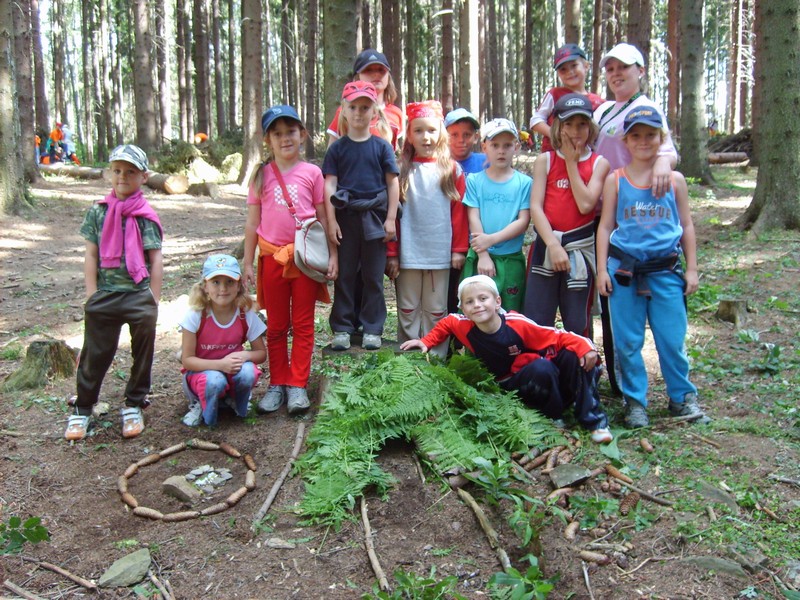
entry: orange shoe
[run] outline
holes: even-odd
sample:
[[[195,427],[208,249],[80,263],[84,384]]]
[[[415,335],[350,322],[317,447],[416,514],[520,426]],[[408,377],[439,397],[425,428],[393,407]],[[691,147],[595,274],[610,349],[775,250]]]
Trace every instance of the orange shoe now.
[[[64,436],[66,440],[72,441],[76,441],[84,439],[87,433],[89,420],[89,416],[74,414],[69,417],[67,427]]]
[[[133,438],[138,436],[144,431],[144,423],[142,411],[140,407],[126,407],[121,410],[122,418],[122,434],[124,438]]]

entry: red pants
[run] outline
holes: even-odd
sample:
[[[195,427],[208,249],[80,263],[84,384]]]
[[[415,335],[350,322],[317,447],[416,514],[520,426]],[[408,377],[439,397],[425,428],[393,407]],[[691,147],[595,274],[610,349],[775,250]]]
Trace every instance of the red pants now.
[[[277,263],[272,256],[262,256],[258,284],[262,289],[267,317],[267,349],[271,385],[287,385],[306,388],[309,377],[314,346],[314,318],[318,284],[302,273],[298,278],[287,279],[282,276],[283,266]],[[291,356],[288,341],[290,326],[292,333]]]

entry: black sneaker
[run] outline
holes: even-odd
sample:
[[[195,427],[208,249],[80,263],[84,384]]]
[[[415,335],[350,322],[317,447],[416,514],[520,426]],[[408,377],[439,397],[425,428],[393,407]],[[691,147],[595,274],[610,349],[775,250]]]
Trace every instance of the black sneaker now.
[[[675,417],[696,417],[696,419],[691,419],[694,423],[707,424],[712,421],[704,412],[697,402],[697,394],[691,392],[686,394],[682,403],[674,402],[670,400],[668,408],[671,415]]]

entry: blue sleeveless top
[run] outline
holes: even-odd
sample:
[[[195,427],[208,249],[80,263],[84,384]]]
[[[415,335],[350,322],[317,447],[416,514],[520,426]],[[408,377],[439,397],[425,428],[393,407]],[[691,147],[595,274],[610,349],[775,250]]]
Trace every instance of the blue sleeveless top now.
[[[617,228],[611,233],[610,243],[626,253],[641,261],[664,257],[675,252],[680,252],[680,242],[683,232],[677,208],[673,187],[661,198],[654,197],[650,187],[644,188],[638,187],[628,180],[624,169],[617,169],[617,207],[616,216]]]

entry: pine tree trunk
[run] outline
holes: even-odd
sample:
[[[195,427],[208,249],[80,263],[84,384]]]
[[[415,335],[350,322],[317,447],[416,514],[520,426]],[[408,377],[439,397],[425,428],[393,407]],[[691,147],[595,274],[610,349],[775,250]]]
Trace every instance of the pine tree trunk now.
[[[211,135],[210,105],[210,92],[211,86],[209,68],[210,61],[209,56],[208,16],[205,0],[193,0],[192,25],[193,51],[192,55],[195,69],[195,75],[194,79],[197,114],[196,116],[197,126],[196,132],[201,132]]]
[[[762,110],[762,106],[766,100],[763,94],[764,90],[762,86],[764,80],[762,62],[759,57],[763,56],[763,39],[761,22],[762,20],[762,12],[757,5],[754,9],[754,23],[753,27],[754,47],[754,57],[752,103],[752,111],[751,115],[753,148],[750,160],[750,165],[757,166],[760,164],[759,154],[760,150]]]
[[[42,47],[39,11],[39,0],[30,0],[31,32],[33,51],[34,75],[35,109],[36,113],[35,120],[37,131],[46,135],[50,130],[50,119],[47,92],[47,79],[45,71]]]
[[[171,13],[166,4],[167,0],[156,0],[155,7],[156,34],[157,38],[155,56],[158,81],[158,107],[160,130],[160,136],[162,140],[169,140],[173,138],[172,131],[171,73],[172,41],[172,24]]]
[[[741,19],[741,8],[742,0],[731,0],[731,23],[729,61],[729,79],[728,102],[728,112],[726,120],[728,133],[732,134],[738,132],[740,128],[738,121],[740,99],[739,94],[740,89],[739,82],[739,78],[741,55],[742,26]]]
[[[460,17],[458,77],[459,91],[458,105],[467,108],[477,116],[481,117],[480,103],[482,82],[479,68],[480,62],[479,55],[478,0],[465,0],[461,5]]]
[[[800,121],[793,117],[797,112],[797,100],[800,96],[800,62],[796,59],[800,54],[800,37],[796,34],[800,26],[800,4],[795,0],[774,0],[757,3],[755,8],[759,12],[759,31],[770,33],[762,36],[757,48],[760,54],[755,59],[760,65],[761,90],[780,90],[780,93],[771,93],[768,102],[760,103],[759,136],[759,167],[756,187],[752,202],[740,221],[739,225],[750,226],[755,234],[774,229],[800,229]]]
[[[113,83],[111,78],[112,66],[110,43],[108,8],[108,0],[100,0],[98,21],[100,25],[100,67],[102,79],[100,106],[103,112],[106,150],[110,151],[117,143],[114,133],[116,129],[114,117],[114,103],[112,97],[112,89]]]
[[[305,88],[306,97],[305,106],[305,122],[307,129],[311,132],[316,132],[322,129],[319,119],[319,101],[317,72],[316,68],[317,64],[318,9],[318,0],[308,0],[306,16],[306,37],[308,44],[305,59],[305,77],[306,81]],[[312,136],[306,144],[306,156],[310,159],[316,158],[316,154]]]
[[[248,182],[252,173],[261,160],[262,137],[260,119],[263,104],[262,59],[262,7],[261,0],[242,0],[242,31],[241,35],[242,77],[242,122],[244,137],[243,159],[238,181],[242,185]]]
[[[228,89],[228,124],[231,130],[236,129],[238,124],[237,114],[238,100],[237,72],[236,51],[237,47],[236,42],[236,25],[238,21],[234,12],[234,0],[227,0],[227,61]]]
[[[324,110],[326,115],[326,125],[332,118],[334,113],[341,100],[341,93],[345,83],[349,80],[352,73],[353,58],[357,55],[355,44],[355,25],[356,19],[355,6],[348,3],[342,3],[335,0],[323,0],[322,4],[323,42],[323,54],[325,61],[323,88],[324,92]],[[400,64],[391,64],[393,77],[397,83],[395,75],[399,73]],[[383,5],[385,18],[388,1],[384,0]],[[384,36],[384,50],[387,50],[387,42]],[[387,24],[385,20],[383,24],[385,34]]]
[[[211,25],[213,45],[214,61],[214,86],[216,121],[216,128],[218,136],[227,131],[224,86],[224,64],[221,49],[221,27],[220,0],[212,0],[211,17]]]
[[[186,43],[186,31],[189,25],[186,10],[185,0],[176,0],[176,56],[179,114],[180,139],[187,142],[190,138],[191,122],[190,112],[191,102],[187,86],[189,78],[187,70],[188,50]]]
[[[565,42],[581,45],[581,27],[580,0],[563,0],[563,7],[565,27]]]
[[[403,45],[405,56],[405,78],[406,100],[410,102],[421,100],[420,94],[417,88],[417,78],[415,70],[416,64],[416,52],[414,19],[412,2],[405,2],[406,11],[404,15],[405,23],[405,42]]]
[[[33,182],[40,178],[34,148],[34,110],[33,75],[31,55],[30,4],[29,0],[18,0],[17,7],[12,11],[15,34],[14,43],[14,59],[16,70],[16,84],[18,104],[21,142],[23,150],[22,154],[23,174],[26,181]]]
[[[453,0],[443,0],[442,7],[443,13],[441,17],[442,33],[442,56],[441,89],[440,97],[445,113],[454,108],[454,78],[453,73],[454,69],[453,28]]]
[[[136,139],[139,146],[146,152],[150,152],[158,148],[160,140],[157,127],[152,61],[150,52],[153,45],[150,29],[150,20],[147,0],[137,0],[133,1],[135,48],[133,67],[134,91],[136,121]]]
[[[281,41],[280,45],[281,53],[282,74],[281,81],[283,88],[282,98],[285,99],[281,102],[297,107],[296,86],[297,69],[295,63],[295,53],[296,41],[293,34],[291,15],[292,12],[290,0],[282,0],[281,11]]]
[[[705,125],[704,81],[703,7],[704,0],[681,0],[681,12],[680,16],[682,45],[681,62],[682,67],[681,158],[680,170],[688,177],[697,177],[705,184],[710,184],[712,180],[708,159],[707,142],[708,131]]]
[[[668,56],[668,105],[667,118],[674,135],[680,135],[680,52],[681,41],[680,36],[680,0],[668,0],[667,36]]]
[[[95,34],[94,7],[88,3],[81,3],[82,60],[82,70],[81,74],[83,87],[82,112],[81,117],[84,123],[84,154],[83,159],[90,164],[95,161],[94,149],[96,132],[94,114],[94,91],[96,80],[93,75],[93,62]]]
[[[600,61],[604,52],[602,18],[604,1],[598,0],[595,3],[593,17],[593,36],[591,76],[591,91],[596,94],[601,95],[601,76]]]
[[[52,68],[53,82],[53,100],[55,121],[60,121],[66,119],[65,104],[64,81],[64,56],[65,36],[63,28],[66,21],[64,13],[64,2],[55,2],[51,4],[51,47],[53,54],[56,58],[53,62]],[[48,133],[51,129],[54,123],[49,123]]]

